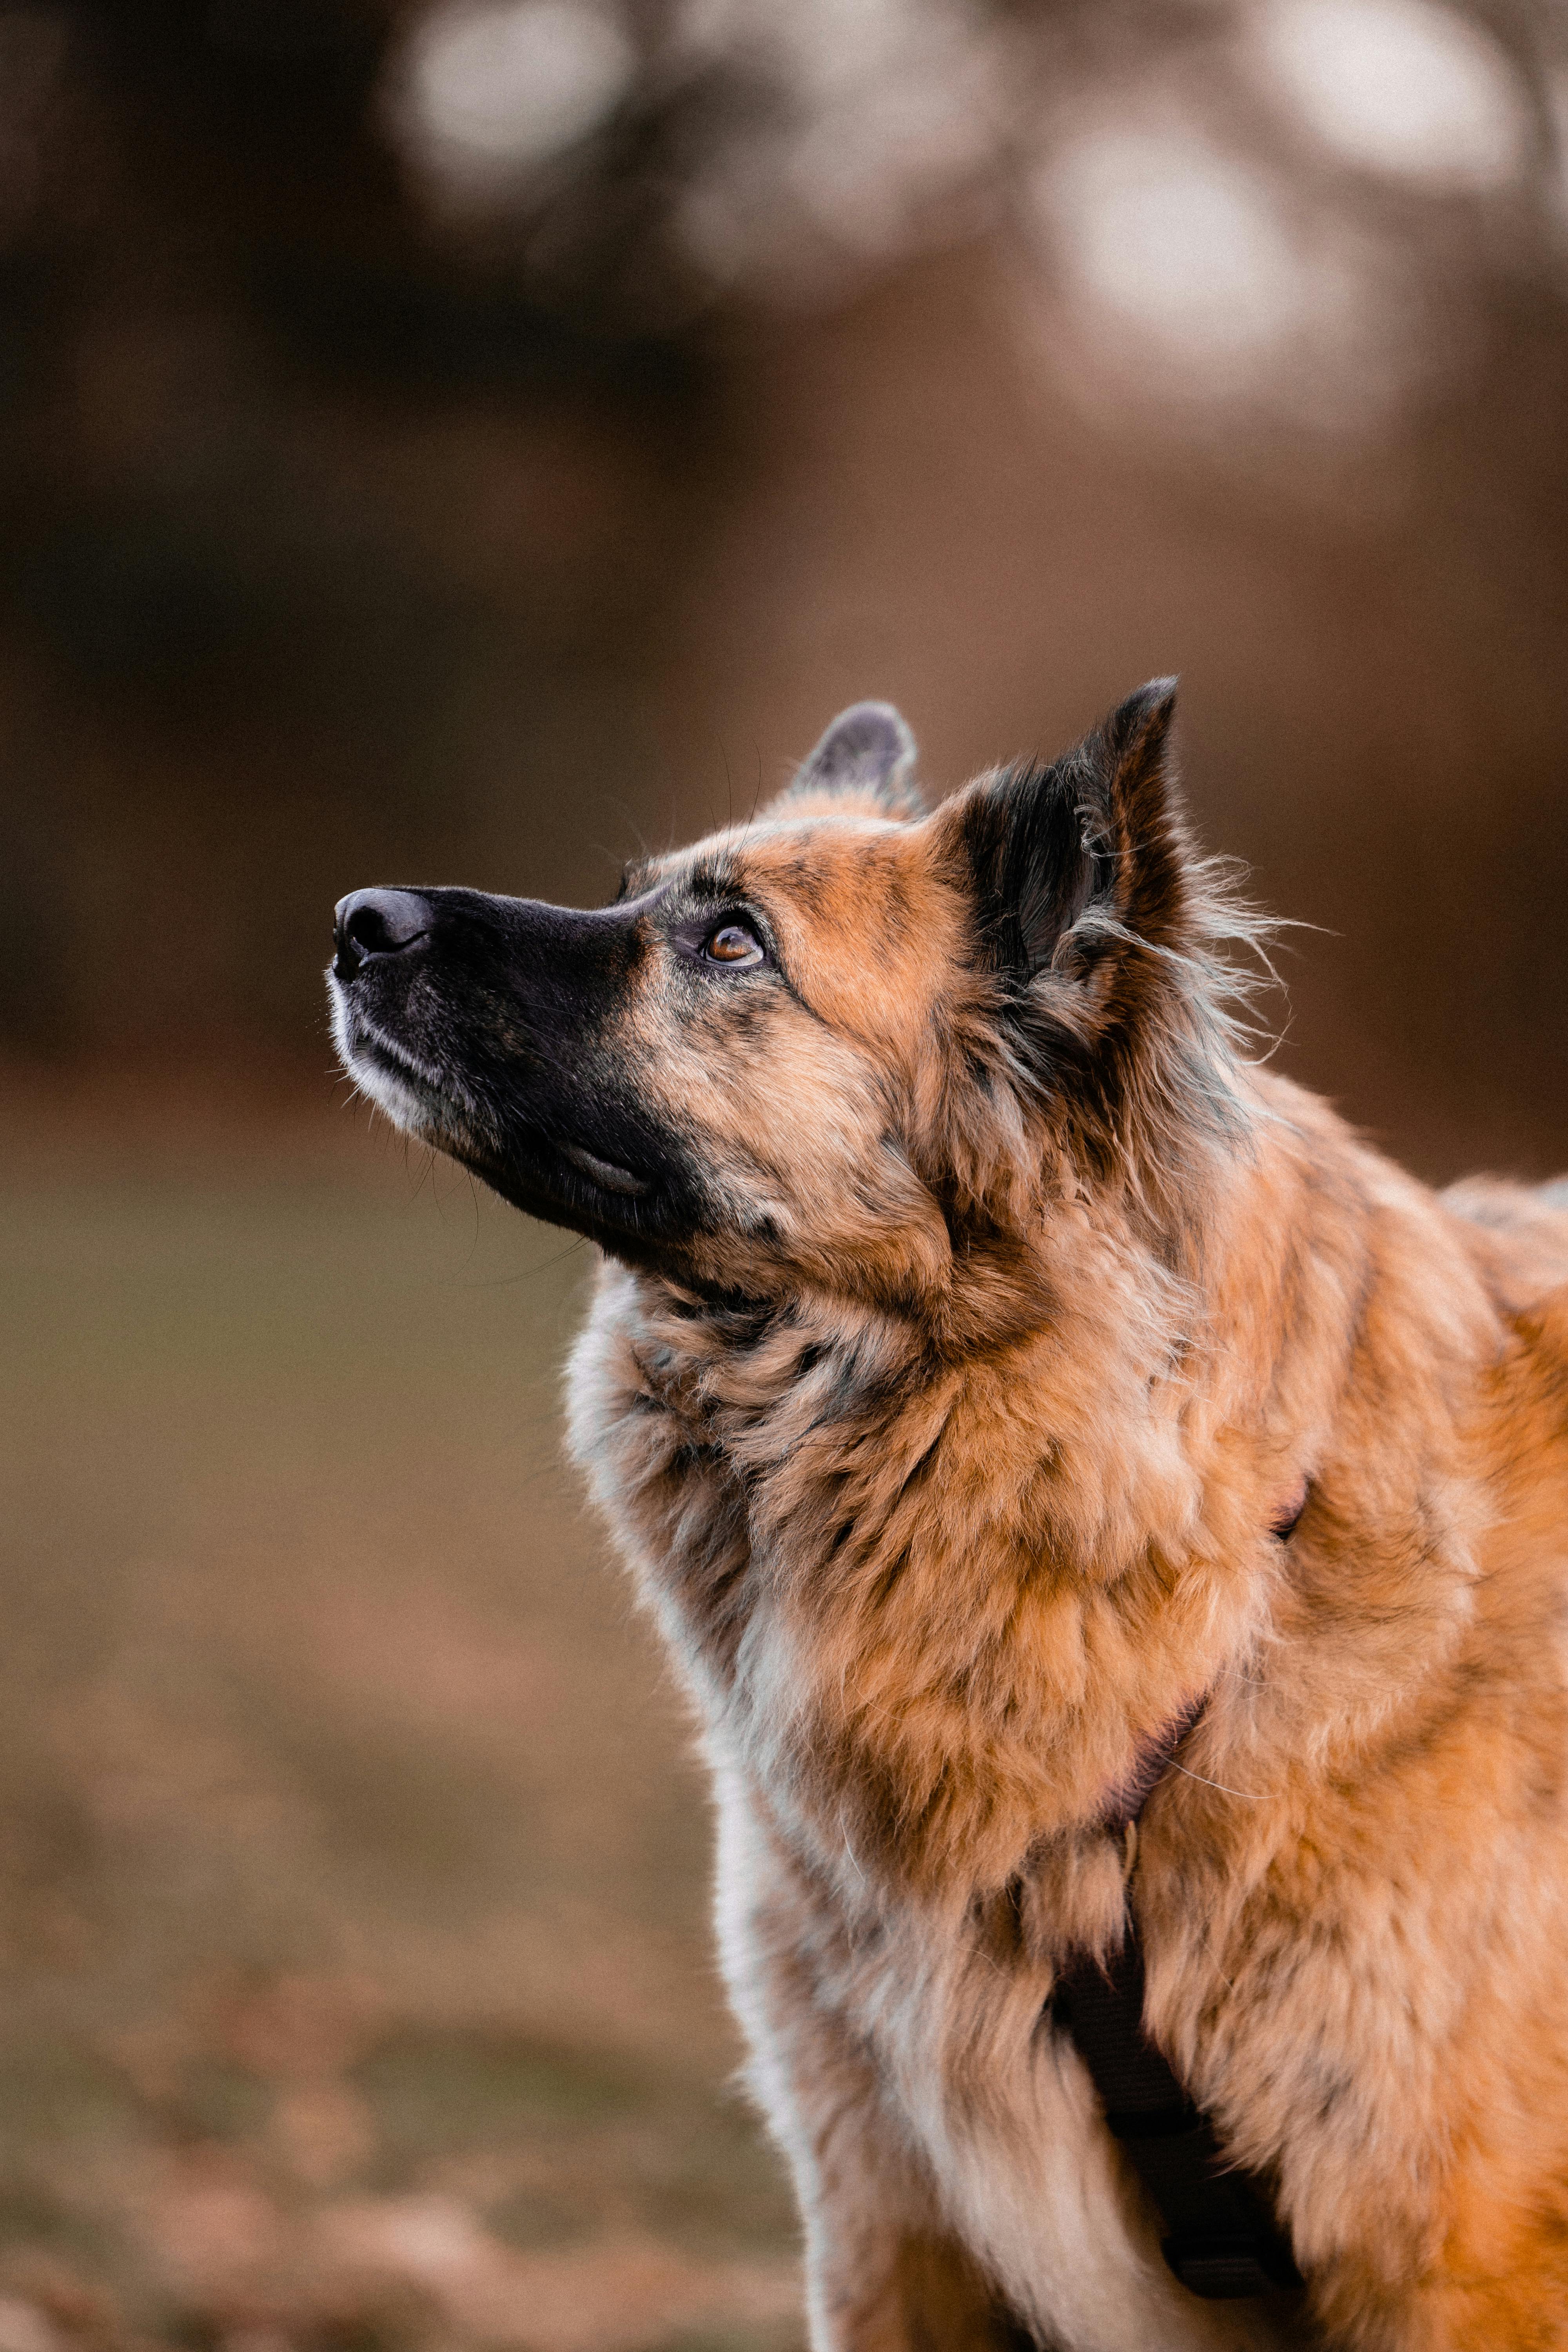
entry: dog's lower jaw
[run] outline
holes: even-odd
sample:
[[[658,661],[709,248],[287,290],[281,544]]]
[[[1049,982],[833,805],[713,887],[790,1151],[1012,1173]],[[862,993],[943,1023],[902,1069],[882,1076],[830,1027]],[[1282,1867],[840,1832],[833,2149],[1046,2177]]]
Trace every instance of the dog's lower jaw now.
[[[357,1090],[401,1131],[437,1149],[453,1150],[462,1139],[461,1121],[446,1114],[445,1093],[438,1073],[422,1066],[415,1055],[381,1034],[353,1005],[344,985],[331,970],[327,976],[332,1035],[342,1068]]]
[[[521,1213],[585,1233],[607,1250],[646,1264],[653,1255],[635,1230],[622,1231],[616,1222],[647,1198],[651,1187],[634,1173],[567,1144],[559,1152],[564,1170],[577,1172],[582,1198],[568,1202],[541,1176],[521,1173],[489,1118],[471,1094],[400,1040],[393,1039],[351,1002],[346,987],[329,971],[328,984],[333,1037],[344,1072],[361,1095],[404,1133],[454,1160]],[[595,1195],[603,1201],[604,1215],[594,1214]]]

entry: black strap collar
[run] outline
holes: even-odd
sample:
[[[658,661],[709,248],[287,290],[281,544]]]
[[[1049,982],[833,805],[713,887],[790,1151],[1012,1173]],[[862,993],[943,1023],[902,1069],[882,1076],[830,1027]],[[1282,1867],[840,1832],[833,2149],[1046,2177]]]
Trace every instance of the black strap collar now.
[[[1125,1938],[1121,1950],[1103,1964],[1086,1955],[1074,1959],[1059,1977],[1049,2011],[1076,2044],[1101,2098],[1108,2126],[1141,2178],[1163,2221],[1163,2252],[1174,2275],[1193,2293],[1206,2299],[1232,2299],[1297,2288],[1303,2284],[1288,2241],[1278,2224],[1268,2183],[1228,2162],[1213,2128],[1143,2029],[1144,1967],[1135,1916],[1129,1902]],[[1135,1856],[1134,1833],[1142,1809],[1205,1710],[1205,1695],[1152,1741],[1104,1814],[1105,1828],[1129,1837],[1129,1874]],[[1304,1515],[1310,1490],[1304,1482],[1271,1524],[1270,1534],[1289,1542]]]
[[[1206,2299],[1233,2299],[1302,2284],[1290,2249],[1274,2218],[1268,2185],[1227,2161],[1215,2131],[1143,2030],[1144,1969],[1135,1923],[1131,1921],[1122,1949],[1104,1965],[1081,1958],[1059,1979],[1051,2008],[1083,2058],[1102,2100],[1108,2128],[1124,2149],[1163,2219],[1162,2251],[1172,2272],[1191,2292]]]

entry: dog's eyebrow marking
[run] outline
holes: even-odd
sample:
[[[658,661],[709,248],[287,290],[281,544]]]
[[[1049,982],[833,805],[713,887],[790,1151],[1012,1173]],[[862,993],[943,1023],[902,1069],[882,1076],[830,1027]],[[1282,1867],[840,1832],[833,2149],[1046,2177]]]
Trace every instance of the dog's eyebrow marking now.
[[[700,864],[681,879],[679,886],[694,898],[709,898],[716,899],[746,896],[744,887],[736,869],[721,864]]]
[[[731,901],[757,907],[760,913],[767,914],[757,892],[749,887],[740,868],[723,862],[700,863],[687,874],[671,877],[668,887],[688,900]],[[768,919],[773,967],[793,1002],[821,1025],[832,1031],[833,1024],[808,1001],[790,973],[777,947],[776,926]]]

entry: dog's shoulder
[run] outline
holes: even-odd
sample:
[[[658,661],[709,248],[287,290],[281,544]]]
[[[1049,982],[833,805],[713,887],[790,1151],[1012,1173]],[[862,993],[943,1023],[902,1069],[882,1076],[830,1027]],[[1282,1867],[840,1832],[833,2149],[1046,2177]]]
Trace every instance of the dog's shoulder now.
[[[1511,1486],[1562,1496],[1563,1541],[1568,1542],[1568,1281],[1561,1281],[1507,1316],[1508,1341],[1485,1386],[1485,1428],[1495,1435],[1499,1466]]]
[[[1444,1204],[1460,1223],[1467,1249],[1504,1314],[1520,1314],[1568,1284],[1568,1181],[1534,1188],[1490,1176],[1468,1179],[1448,1188],[1440,1197]]]
[[[1568,1545],[1568,1186],[1526,1187],[1480,1179],[1451,1189],[1443,1198],[1469,1225],[1468,1248],[1500,1310],[1505,1340],[1483,1379],[1478,1431],[1485,1472],[1507,1496],[1507,1527],[1539,1526],[1536,1538],[1525,1549],[1535,1557],[1553,1559]]]
[[[1470,1433],[1489,1523],[1479,1543],[1476,1618],[1469,1653],[1491,1682],[1512,1692],[1517,1702],[1533,1692],[1529,1710],[1554,1727],[1553,1738],[1568,1736],[1568,1283],[1560,1283],[1505,1318],[1503,1345],[1479,1381],[1479,1407]]]

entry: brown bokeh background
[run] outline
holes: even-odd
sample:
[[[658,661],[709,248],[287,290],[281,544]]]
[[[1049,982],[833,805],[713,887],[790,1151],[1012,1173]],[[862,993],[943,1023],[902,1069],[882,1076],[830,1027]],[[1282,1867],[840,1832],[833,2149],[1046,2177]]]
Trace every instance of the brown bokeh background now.
[[[706,1958],[702,1799],[676,1703],[559,1465],[555,1385],[585,1259],[374,1132],[331,1083],[321,983],[332,900],[363,881],[437,879],[592,900],[633,851],[749,812],[847,699],[889,695],[916,727],[933,791],[1020,749],[1057,750],[1145,676],[1182,672],[1184,774],[1198,828],[1284,917],[1279,1059],[1428,1176],[1568,1164],[1568,34],[1533,0],[168,0],[0,4],[0,944],[6,1446],[0,1787],[0,2352],[169,2339],[256,2352],[321,2343],[605,2352],[799,2343],[789,2201],[729,2078],[737,2058]]]

